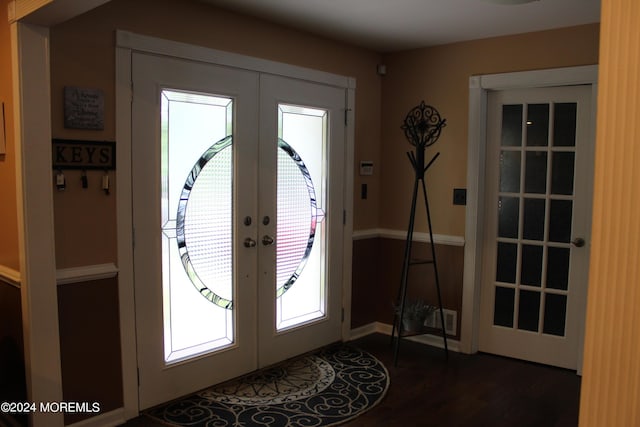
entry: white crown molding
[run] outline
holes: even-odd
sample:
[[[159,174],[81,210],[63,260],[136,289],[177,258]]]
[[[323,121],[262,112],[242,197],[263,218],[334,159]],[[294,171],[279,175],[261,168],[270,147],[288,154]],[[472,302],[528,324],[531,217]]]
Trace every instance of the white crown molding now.
[[[395,230],[389,229],[377,228],[375,229],[358,230],[353,232],[352,236],[353,240],[360,240],[376,238],[384,238],[401,240],[405,240],[407,236],[407,232],[402,230]],[[437,234],[433,234],[434,243],[438,244],[454,246],[459,246],[461,247],[465,245],[465,241],[463,237],[450,235]],[[414,242],[430,243],[430,238],[429,233],[425,232],[414,232],[413,237]]]

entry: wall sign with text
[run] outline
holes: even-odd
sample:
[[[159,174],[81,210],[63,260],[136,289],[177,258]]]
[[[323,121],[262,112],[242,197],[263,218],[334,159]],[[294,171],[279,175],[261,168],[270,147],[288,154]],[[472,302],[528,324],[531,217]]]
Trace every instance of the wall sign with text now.
[[[96,89],[73,87],[64,87],[64,122],[65,128],[79,129],[104,130],[104,94],[100,89]]]
[[[52,145],[53,169],[84,169],[115,170],[115,142],[109,141],[88,141],[57,139],[52,139]]]

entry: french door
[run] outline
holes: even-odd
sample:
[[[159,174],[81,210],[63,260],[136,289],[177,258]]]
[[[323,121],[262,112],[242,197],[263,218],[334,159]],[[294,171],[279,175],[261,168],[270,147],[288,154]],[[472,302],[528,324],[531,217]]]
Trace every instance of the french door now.
[[[132,60],[132,144],[135,295],[140,408],[143,409],[341,339],[343,198],[345,133],[344,127],[345,89],[246,70],[167,57],[134,53]]]
[[[565,87],[493,92],[489,94],[488,107],[486,168],[487,206],[485,217],[480,336],[479,350],[572,369],[577,369],[581,329],[584,321],[588,265],[588,239],[591,222],[591,166],[593,162],[590,86]]]

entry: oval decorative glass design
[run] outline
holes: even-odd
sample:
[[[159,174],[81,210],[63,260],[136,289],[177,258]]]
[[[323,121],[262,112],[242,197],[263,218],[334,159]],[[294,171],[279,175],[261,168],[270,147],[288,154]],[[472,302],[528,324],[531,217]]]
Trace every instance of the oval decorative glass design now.
[[[317,224],[324,220],[324,211],[317,207],[316,195],[312,180],[311,175],[300,155],[286,142],[278,137],[278,212],[277,247],[277,261],[276,298],[280,297],[295,283],[305,266],[313,247]]]
[[[231,264],[221,259],[231,257],[232,237],[232,219],[230,214],[216,216],[210,209],[215,209],[216,202],[228,203],[231,195],[229,185],[214,186],[212,182],[231,181],[232,147],[232,136],[228,136],[214,144],[202,154],[191,170],[184,184],[178,205],[176,223],[176,236],[180,259],[189,279],[200,294],[215,305],[229,310],[233,309],[233,300],[227,289],[233,271],[223,266]],[[287,225],[278,229],[276,238],[277,246],[278,270],[276,288],[276,297],[280,297],[294,284],[304,268],[314,243],[316,225],[324,219],[324,212],[317,207],[315,192],[309,171],[298,153],[287,143],[278,138],[278,155],[279,185],[278,215],[285,216],[278,221]]]

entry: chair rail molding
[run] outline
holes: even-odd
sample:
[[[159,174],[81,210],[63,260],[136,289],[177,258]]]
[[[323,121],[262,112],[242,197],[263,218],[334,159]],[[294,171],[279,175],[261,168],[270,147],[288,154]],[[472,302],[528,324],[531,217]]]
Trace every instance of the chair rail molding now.
[[[19,288],[21,283],[21,275],[19,271],[3,265],[0,265],[0,281],[7,283],[11,285]]]
[[[56,281],[58,286],[61,285],[91,281],[116,277],[118,273],[118,268],[112,263],[91,265],[59,269],[56,272]]]
[[[401,240],[405,240],[407,236],[406,230],[397,230],[381,228],[374,229],[357,230],[352,233],[352,240],[361,240],[377,238],[383,238]],[[465,241],[464,237],[451,235],[437,234],[433,233],[434,243],[438,244],[454,246],[465,246]],[[430,243],[430,237],[428,232],[413,232],[413,241],[415,242]]]

